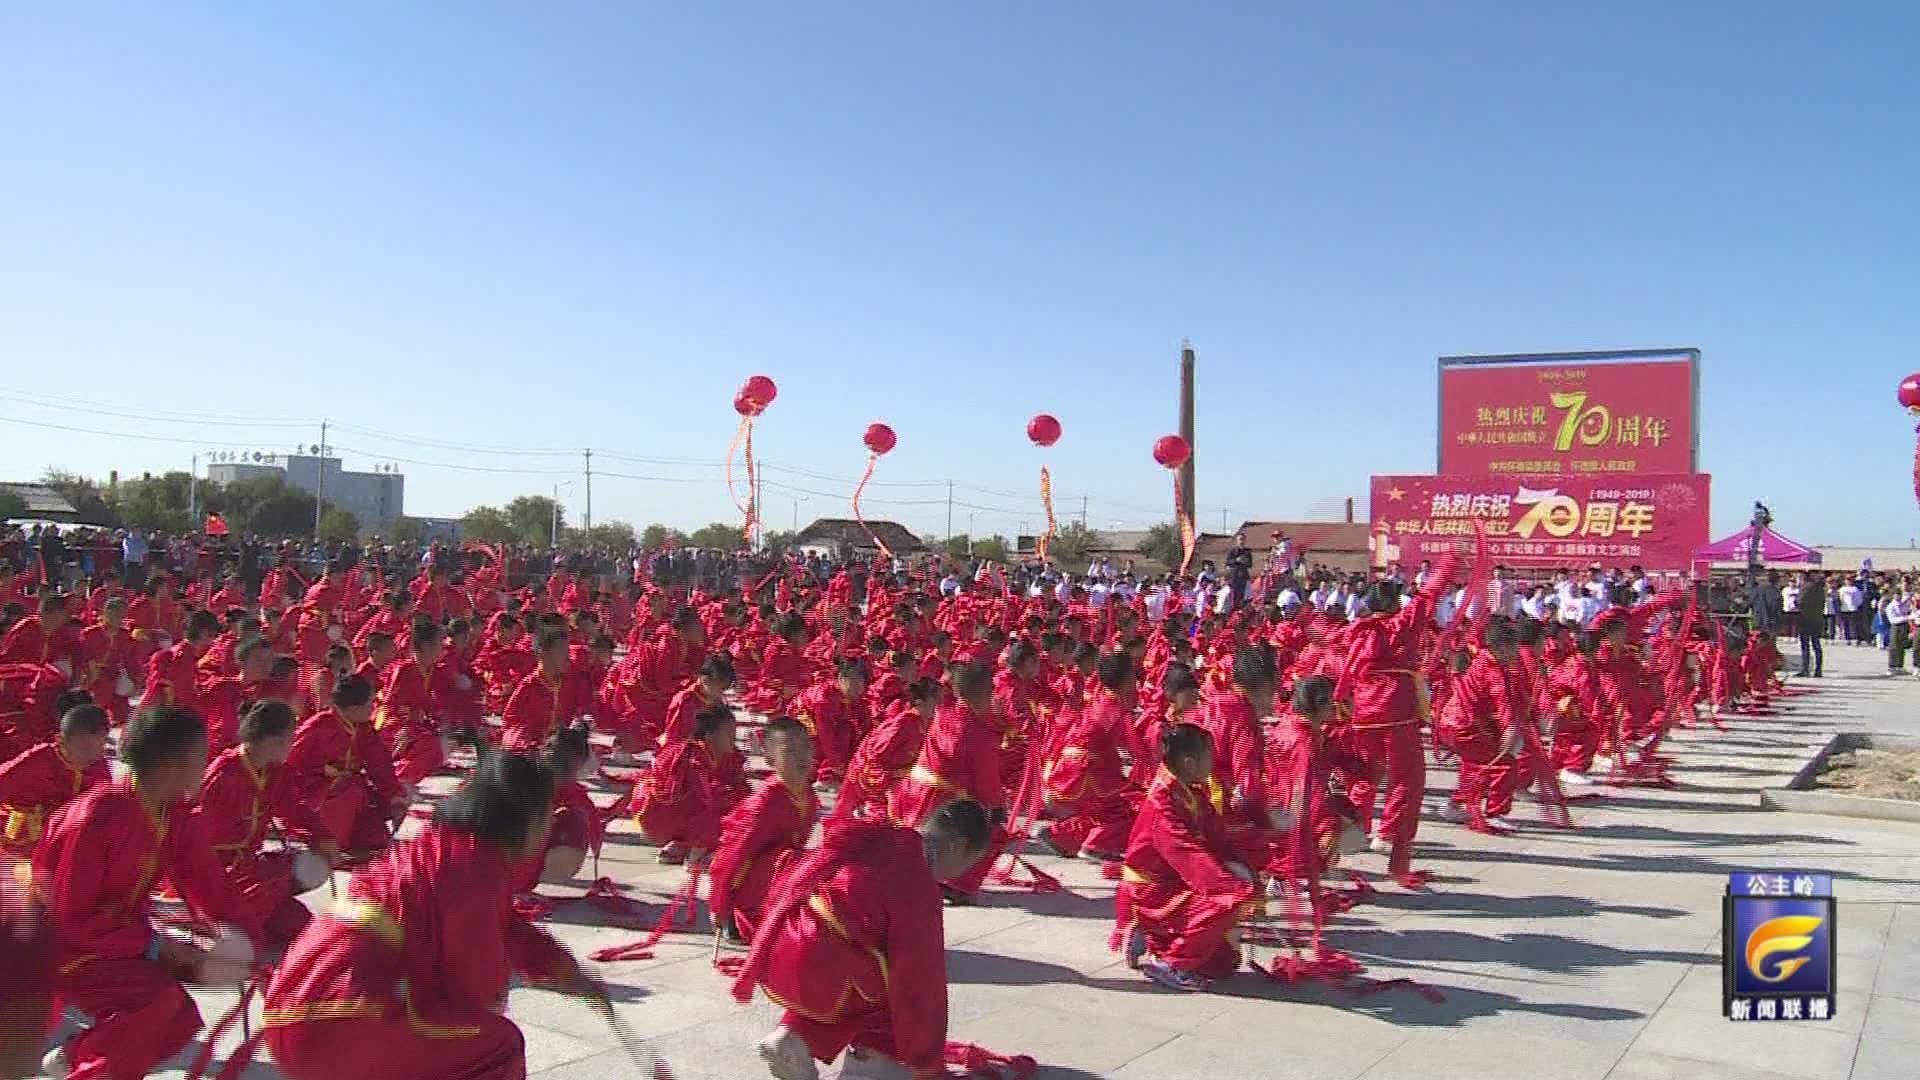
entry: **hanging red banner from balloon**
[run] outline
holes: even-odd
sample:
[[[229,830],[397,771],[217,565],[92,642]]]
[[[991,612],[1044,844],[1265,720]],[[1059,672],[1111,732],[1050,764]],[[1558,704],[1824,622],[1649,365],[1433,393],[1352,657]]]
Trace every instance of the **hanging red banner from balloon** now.
[[[1184,576],[1192,560],[1196,544],[1194,523],[1186,511],[1184,495],[1179,476],[1179,469],[1191,458],[1192,450],[1190,444],[1182,436],[1169,434],[1156,440],[1153,449],[1154,461],[1174,474],[1174,497],[1177,523],[1182,543],[1182,559],[1178,571],[1179,576]]]
[[[894,557],[890,549],[865,520],[860,505],[861,496],[872,477],[880,457],[889,452],[897,445],[897,435],[887,424],[876,422],[868,426],[863,435],[863,443],[870,453],[865,471],[852,496],[851,506],[856,520],[866,532],[882,556],[890,560]]]
[[[1920,372],[1903,379],[1898,388],[1897,397],[1900,403],[1907,411],[1910,417],[1920,419]],[[1917,426],[1912,478],[1916,501],[1920,503],[1920,426]]]

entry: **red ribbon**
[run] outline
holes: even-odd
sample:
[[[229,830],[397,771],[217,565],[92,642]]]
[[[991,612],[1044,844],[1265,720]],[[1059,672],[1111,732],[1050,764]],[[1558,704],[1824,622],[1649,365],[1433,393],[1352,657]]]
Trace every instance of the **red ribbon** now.
[[[1174,471],[1174,501],[1183,554],[1178,571],[1178,576],[1185,576],[1195,551],[1196,541],[1193,520],[1186,515],[1183,493],[1178,471]]]
[[[684,912],[686,929],[692,929],[697,916],[699,882],[703,872],[698,868],[692,868],[686,881],[659,920],[646,937],[636,942],[604,948],[590,954],[592,959],[601,963],[651,959],[653,955],[652,950],[675,926]]]
[[[856,520],[867,533],[883,557],[891,560],[894,556],[890,549],[874,532],[863,516],[860,505],[860,497],[874,474],[879,455],[870,453],[865,471],[852,496],[851,507]]]
[[[1057,528],[1051,493],[1051,483],[1049,469],[1043,464],[1040,474],[1040,492],[1046,519],[1046,530],[1036,543],[1036,556],[1041,563],[1045,562],[1049,544],[1057,534]]]
[[[990,1078],[994,1080],[1004,1077],[1008,1080],[1030,1080],[1037,1075],[1038,1065],[1034,1058],[1026,1055],[1000,1055],[974,1044],[947,1041],[944,1052],[945,1064],[963,1070],[966,1075]]]

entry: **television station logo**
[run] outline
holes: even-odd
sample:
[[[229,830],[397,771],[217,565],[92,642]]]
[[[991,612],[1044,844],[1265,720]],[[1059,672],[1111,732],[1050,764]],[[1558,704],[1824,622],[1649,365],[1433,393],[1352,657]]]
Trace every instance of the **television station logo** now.
[[[1836,1002],[1837,920],[1830,873],[1750,871],[1730,875],[1723,905],[1723,1014],[1733,1021],[1825,1020],[1833,1018]]]

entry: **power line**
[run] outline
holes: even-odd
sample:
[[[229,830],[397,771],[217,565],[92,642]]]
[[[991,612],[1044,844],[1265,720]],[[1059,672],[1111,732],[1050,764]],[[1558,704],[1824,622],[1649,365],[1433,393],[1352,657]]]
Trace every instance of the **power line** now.
[[[119,418],[176,424],[191,424],[205,426],[247,427],[262,428],[285,428],[308,427],[312,425],[290,421],[270,420],[213,419],[198,418],[187,419],[146,412],[133,412],[39,400],[9,392],[0,392],[0,400],[37,407]]]

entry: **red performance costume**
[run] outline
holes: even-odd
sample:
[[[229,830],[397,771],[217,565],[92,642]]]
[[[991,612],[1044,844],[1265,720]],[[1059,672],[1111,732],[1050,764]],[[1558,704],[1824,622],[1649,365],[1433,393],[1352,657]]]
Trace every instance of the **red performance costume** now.
[[[1115,693],[1103,689],[1074,723],[1045,774],[1044,788],[1050,811],[1065,818],[1046,829],[1049,840],[1063,855],[1087,854],[1109,860],[1119,860],[1125,848],[1141,792],[1128,781],[1120,753],[1126,749],[1134,761],[1145,759],[1129,711]]]
[[[199,1012],[174,973],[158,963],[151,917],[152,889],[163,874],[202,918],[236,924],[258,943],[261,929],[238,902],[219,862],[187,818],[185,806],[148,808],[131,777],[90,789],[56,815],[34,859],[34,877],[56,928],[61,962],[56,984],[61,1000],[93,1017],[94,1023],[65,1046],[73,1080],[141,1078],[185,1047],[202,1025]]]
[[[903,703],[897,706],[863,739],[851,758],[833,810],[833,816],[860,816],[870,809],[884,813],[892,791],[912,770],[919,758],[925,740],[926,724],[917,709]]]
[[[638,784],[633,795],[634,820],[649,839],[663,846],[679,842],[697,850],[712,851],[719,839],[722,820],[748,792],[739,752],[731,751],[717,761],[704,742],[693,738],[661,751]]]
[[[1227,871],[1226,862],[1234,857],[1221,815],[1211,801],[1207,784],[1186,785],[1163,767],[1150,784],[1131,833],[1116,899],[1116,926],[1121,935],[1142,934],[1154,955],[1176,970],[1208,978],[1223,978],[1236,972],[1242,960],[1238,948],[1229,936],[1254,903],[1255,886]]]
[[[327,832],[344,850],[361,852],[382,849],[390,840],[389,807],[404,796],[404,789],[395,776],[387,747],[370,725],[353,722],[331,707],[306,718],[297,730],[285,768],[302,804],[312,809]]]
[[[0,765],[0,850],[25,858],[31,856],[45,832],[47,823],[56,811],[94,784],[110,781],[110,770],[103,759],[84,769],[75,768],[57,741],[41,744]]]
[[[243,746],[221,752],[209,766],[192,817],[226,869],[239,901],[253,922],[262,926],[269,948],[289,943],[307,924],[312,915],[298,899],[293,873],[293,856],[290,852],[268,853],[262,850],[269,824],[276,819],[293,832],[315,839],[333,839],[318,815],[297,797],[289,773],[281,766],[256,767],[247,757]]]
[[[892,790],[890,815],[895,821],[918,829],[944,804],[962,798],[974,800],[990,813],[1006,810],[1006,798],[1000,770],[999,754],[1002,726],[991,713],[977,716],[967,704],[941,705],[924,741],[918,762]],[[977,892],[1007,842],[1004,833],[997,832],[985,856],[960,878],[946,884],[959,893]]]
[[[942,1077],[948,1007],[940,891],[929,869],[921,836],[910,829],[849,818],[829,819],[821,846],[798,861],[775,881],[769,908],[733,994],[747,1001],[756,985],[787,1011],[781,1023],[803,1039],[816,1060],[831,1061],[851,1045],[903,1063],[916,1080]]]
[[[423,668],[416,657],[409,654],[402,657],[389,668],[384,680],[375,714],[375,725],[382,736],[390,741],[394,773],[401,782],[416,785],[444,765],[446,760],[439,717],[438,702],[453,690],[450,670],[438,666]]]
[[[742,934],[752,937],[776,874],[806,847],[818,812],[818,801],[810,787],[794,792],[776,775],[768,778],[763,785],[726,815],[721,828],[721,838],[710,869],[712,883],[709,901],[716,923],[729,914]]]
[[[523,679],[508,701],[503,718],[502,746],[508,753],[535,754],[555,732],[586,712],[587,706],[581,695],[578,682],[563,676],[552,677],[537,668]]]
[[[1421,738],[1421,692],[1415,677],[1422,660],[1422,644],[1431,624],[1436,600],[1448,587],[1458,563],[1458,556],[1450,552],[1426,583],[1397,613],[1372,613],[1351,624],[1347,632],[1350,643],[1347,661],[1335,691],[1336,698],[1352,701],[1351,731],[1359,757],[1366,761],[1373,784],[1367,785],[1367,805],[1358,807],[1363,821],[1371,816],[1371,794],[1383,772],[1389,789],[1377,832],[1390,843],[1389,872],[1402,880],[1411,874],[1412,850],[1425,783],[1425,753]]]
[[[514,973],[536,982],[561,982],[573,976],[578,966],[554,940],[512,912],[513,868],[504,852],[463,830],[437,824],[378,859],[354,877],[339,908],[316,919],[292,945],[265,994],[265,1040],[279,1069],[296,1080],[458,1078],[462,1080],[522,1080],[526,1075],[525,1047],[520,1030],[497,1011]]]

